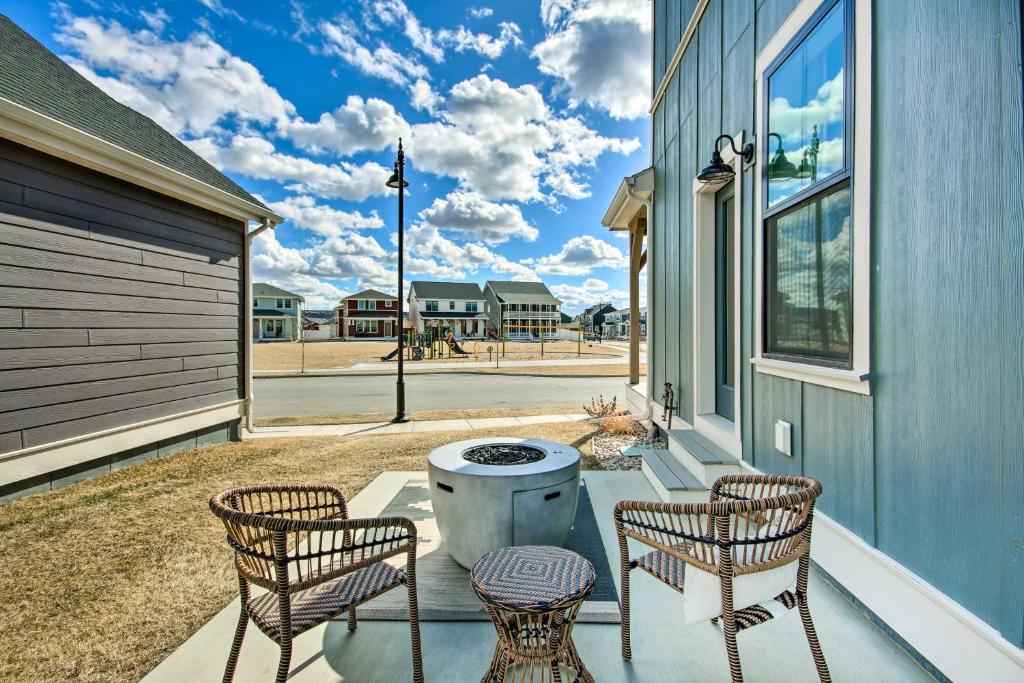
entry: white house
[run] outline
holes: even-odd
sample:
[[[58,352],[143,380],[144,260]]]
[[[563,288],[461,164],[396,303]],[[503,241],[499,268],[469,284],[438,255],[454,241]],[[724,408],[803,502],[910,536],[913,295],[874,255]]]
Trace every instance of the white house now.
[[[450,329],[456,338],[484,338],[487,318],[485,311],[484,295],[476,283],[413,281],[410,285],[408,302],[409,306],[410,324],[416,332],[423,332],[426,327],[437,327]]]

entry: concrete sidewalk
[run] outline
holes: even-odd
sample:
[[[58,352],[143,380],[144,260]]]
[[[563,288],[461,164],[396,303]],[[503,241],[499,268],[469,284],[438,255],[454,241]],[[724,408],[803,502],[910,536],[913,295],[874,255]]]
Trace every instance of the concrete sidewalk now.
[[[252,432],[243,432],[243,439],[333,436],[342,436],[415,433],[462,430],[473,430],[579,421],[589,419],[587,414],[552,414],[531,416],[417,421],[398,424],[383,422],[334,425],[314,425],[292,426],[258,427]]]
[[[405,370],[450,370],[454,369],[465,370],[523,367],[540,368],[552,368],[570,366],[591,366],[620,365],[628,363],[628,354],[617,358],[532,360],[499,360],[496,366],[495,361],[475,361],[457,360],[446,362],[432,362],[406,360]],[[347,367],[309,369],[305,374],[317,374],[321,375],[354,373],[370,371],[380,371],[395,370],[398,366],[393,362],[363,362]],[[297,374],[294,369],[284,370],[268,370],[256,370],[257,376],[267,376]],[[640,364],[648,362],[645,354],[640,355]]]

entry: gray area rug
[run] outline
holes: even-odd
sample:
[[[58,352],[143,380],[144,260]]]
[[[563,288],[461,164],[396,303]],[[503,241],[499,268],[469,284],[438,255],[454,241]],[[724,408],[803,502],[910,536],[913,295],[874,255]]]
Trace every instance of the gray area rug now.
[[[490,621],[486,611],[470,585],[469,572],[456,563],[447,552],[433,517],[428,482],[425,478],[409,480],[379,515],[384,516],[405,516],[415,523],[418,531],[417,578],[418,603],[421,621]],[[593,565],[598,576],[597,585],[582,607],[577,621],[583,623],[618,623],[620,619],[617,591],[586,486],[582,483],[573,529],[566,544],[567,548],[587,558]],[[368,620],[404,620],[408,618],[407,591],[399,587],[357,608],[357,618]],[[405,561],[401,557],[392,559],[400,567]]]

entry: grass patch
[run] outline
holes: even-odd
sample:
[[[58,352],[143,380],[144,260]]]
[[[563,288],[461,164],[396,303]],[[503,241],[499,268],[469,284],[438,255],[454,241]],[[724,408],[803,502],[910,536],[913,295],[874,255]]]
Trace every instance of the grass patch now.
[[[8,607],[4,623],[4,657],[0,659],[0,680],[137,681],[237,595],[237,583],[222,525],[208,510],[209,495],[232,486],[276,482],[324,482],[338,485],[350,499],[384,470],[423,470],[430,449],[468,436],[466,431],[351,437],[259,439],[184,452],[60,489],[0,506],[0,554],[5,568],[0,597]],[[584,421],[478,431],[473,436],[518,436],[551,439],[571,444],[582,452],[584,468],[598,468],[589,440],[599,428]]]

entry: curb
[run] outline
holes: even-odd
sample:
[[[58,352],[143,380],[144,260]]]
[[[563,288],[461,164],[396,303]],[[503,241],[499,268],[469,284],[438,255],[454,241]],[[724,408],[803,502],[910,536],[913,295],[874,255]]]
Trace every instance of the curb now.
[[[451,375],[512,376],[547,378],[611,378],[628,377],[628,373],[622,375],[578,374],[526,373],[522,372],[510,373],[500,373],[468,370],[450,371],[441,370],[436,372],[404,372],[405,376]],[[315,371],[306,373],[276,374],[253,374],[254,379],[294,378],[311,377],[396,377],[398,373],[348,372],[338,372],[328,373]]]

